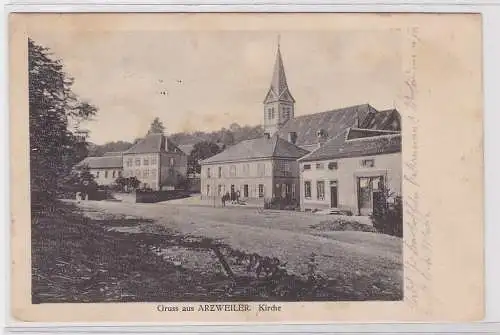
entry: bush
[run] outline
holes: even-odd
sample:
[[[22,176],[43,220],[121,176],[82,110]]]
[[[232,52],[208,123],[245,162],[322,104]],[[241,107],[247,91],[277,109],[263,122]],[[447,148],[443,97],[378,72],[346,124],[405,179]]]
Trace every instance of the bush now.
[[[401,196],[389,196],[380,197],[374,204],[374,210],[371,218],[373,222],[373,226],[380,232],[386,234],[401,237],[403,236],[403,217],[402,200]]]
[[[297,200],[293,199],[281,198],[276,197],[270,199],[268,198],[264,199],[264,209],[288,210],[297,210],[300,206],[299,202]]]

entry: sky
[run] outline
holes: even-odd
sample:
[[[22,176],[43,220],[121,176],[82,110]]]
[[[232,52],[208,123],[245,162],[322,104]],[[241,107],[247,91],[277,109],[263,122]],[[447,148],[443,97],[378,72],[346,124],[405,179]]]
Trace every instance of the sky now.
[[[183,131],[211,131],[226,127],[235,122],[241,125],[257,125],[263,122],[263,101],[269,87],[276,54],[278,35],[289,88],[296,101],[295,115],[305,115],[353,105],[368,103],[378,109],[392,108],[403,85],[401,54],[401,36],[395,30],[320,31],[160,31],[72,31],[33,32],[31,38],[52,51],[55,57],[62,60],[66,72],[76,80],[72,90],[83,99],[97,106],[99,110],[93,121],[83,124],[90,132],[90,141],[99,144],[119,140],[130,141],[144,135],[153,119],[158,116],[165,125],[167,134]]]

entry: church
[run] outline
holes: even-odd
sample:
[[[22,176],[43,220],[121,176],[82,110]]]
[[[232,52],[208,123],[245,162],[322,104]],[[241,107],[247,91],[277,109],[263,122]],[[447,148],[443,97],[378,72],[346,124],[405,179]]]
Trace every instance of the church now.
[[[392,109],[379,111],[367,103],[308,115],[295,116],[295,100],[288,85],[279,43],[270,86],[263,102],[264,137],[240,142],[220,153],[201,162],[201,189],[203,197],[219,197],[228,192],[238,192],[242,199],[263,199],[284,198],[300,202],[300,210],[337,209],[360,215],[369,215],[373,209],[374,193],[383,190],[385,185],[397,193],[401,193],[401,120],[398,110]]]

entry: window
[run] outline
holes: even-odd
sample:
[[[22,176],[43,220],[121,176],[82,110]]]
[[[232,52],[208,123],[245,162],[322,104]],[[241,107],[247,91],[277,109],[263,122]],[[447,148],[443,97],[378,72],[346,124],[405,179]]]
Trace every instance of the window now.
[[[258,163],[257,168],[258,176],[261,177],[265,176],[265,164],[263,163]]]
[[[99,171],[96,171],[96,178],[99,178]]]
[[[259,184],[258,187],[259,198],[263,198],[264,196],[264,186],[263,184]]]
[[[237,166],[234,165],[230,166],[230,175],[231,177],[235,177],[236,175],[236,167]]]
[[[281,196],[282,198],[286,198],[288,191],[288,185],[286,184],[282,184],[281,187]]]
[[[361,161],[361,163],[362,167],[371,168],[369,167],[374,167],[374,159],[365,159]]]
[[[148,158],[144,158],[143,161],[143,165],[148,166],[149,164],[149,159]]]
[[[290,116],[290,107],[284,107],[283,110],[283,117],[285,120],[289,118]]]
[[[280,173],[284,176],[289,176],[290,174],[290,165],[288,161],[282,160],[277,162],[277,168]]]
[[[220,196],[222,193],[222,185],[219,184],[218,187],[218,195]]]
[[[135,175],[135,177],[140,178],[141,174],[140,175],[140,170],[136,170]]]
[[[130,159],[127,159],[127,167],[132,167],[133,163],[133,161],[130,157]]]
[[[303,166],[304,170],[310,170],[311,169],[311,165],[310,164],[306,164]]]
[[[296,185],[295,183],[291,185],[291,191],[292,199],[295,199],[296,191]]]
[[[222,176],[222,167],[218,167],[218,178],[221,178]]]
[[[248,184],[245,184],[243,188],[243,196],[246,198],[250,197],[249,196],[249,191]]]
[[[210,194],[210,185],[207,185],[206,190],[206,195],[209,196]]]
[[[268,109],[268,119],[270,119],[270,120],[275,118],[274,107],[273,109],[272,107]]]
[[[338,163],[336,162],[330,162],[328,165],[328,169],[333,170],[334,170],[338,169]]]
[[[112,178],[115,178],[116,176],[116,172],[114,169],[112,172]]]
[[[325,194],[325,182],[323,181],[317,181],[317,199],[320,200],[324,200]]]
[[[207,178],[211,178],[211,169],[209,168],[207,168]]]
[[[175,160],[172,156],[169,161],[170,166],[174,166],[175,164]]]
[[[149,176],[149,169],[148,171],[147,169],[143,171],[143,176],[144,178],[148,178]]]
[[[324,169],[324,164],[322,163],[316,163],[316,168],[317,170],[321,170]]]
[[[122,177],[122,171],[118,171],[118,177]]]
[[[156,157],[152,157],[151,161],[151,165],[156,165],[157,163],[157,158]]]
[[[311,182],[309,181],[305,181],[304,184],[304,192],[305,198],[306,198],[310,199],[311,197]]]
[[[108,178],[108,170],[106,170],[105,169],[104,178]]]
[[[151,176],[154,177],[156,177],[156,169],[151,169],[150,173],[151,171]]]
[[[249,174],[249,169],[250,171],[249,164],[244,164],[243,167],[243,174],[244,176],[248,176]]]
[[[138,166],[140,166],[141,160],[142,159],[136,159],[135,161],[135,165]]]

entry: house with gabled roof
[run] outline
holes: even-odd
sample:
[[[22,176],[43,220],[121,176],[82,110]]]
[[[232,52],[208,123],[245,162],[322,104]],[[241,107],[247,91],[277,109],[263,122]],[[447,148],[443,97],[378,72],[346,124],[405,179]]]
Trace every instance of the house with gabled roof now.
[[[180,182],[186,178],[187,172],[187,155],[175,144],[163,134],[155,134],[153,133],[146,136],[129,149],[123,153],[123,177],[135,177],[141,182],[141,186],[155,190],[159,190],[163,188],[175,188]]]
[[[269,199],[278,197],[298,200],[299,190],[299,169],[297,159],[305,155],[307,151],[275,135],[271,137],[267,136],[255,139],[242,141],[230,147],[224,151],[200,162],[201,168],[201,189],[203,197],[220,197],[227,193],[233,194],[239,193],[241,199]]]
[[[74,169],[79,170],[84,167],[88,168],[89,172],[93,175],[95,180],[97,184],[102,185],[111,185],[118,177],[122,176],[123,170],[123,159],[121,154],[117,153],[107,153],[102,157],[87,157],[76,165]]]
[[[387,191],[401,196],[402,178],[401,137],[400,131],[394,131],[353,128],[347,128],[335,137],[327,141],[315,150],[299,159],[300,169],[300,183],[302,190],[300,199],[302,210],[330,209],[340,212],[349,212],[356,215],[371,215],[378,199],[383,200],[387,197]]]

